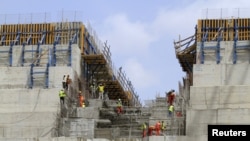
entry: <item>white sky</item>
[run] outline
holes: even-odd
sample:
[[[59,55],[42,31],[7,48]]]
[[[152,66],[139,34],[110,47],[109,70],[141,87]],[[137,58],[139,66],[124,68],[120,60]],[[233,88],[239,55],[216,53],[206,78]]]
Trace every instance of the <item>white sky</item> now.
[[[111,48],[113,62],[118,69],[121,65],[123,70],[133,85],[142,102],[145,100],[153,100],[157,94],[163,96],[165,92],[174,89],[178,92],[178,83],[185,75],[175,55],[173,41],[178,39],[180,34],[182,39],[190,36],[194,34],[198,19],[205,18],[215,18],[246,17],[250,16],[250,0],[153,0],[74,0],[6,0],[1,2],[0,19],[1,25],[6,19],[3,15],[8,14],[8,17],[15,17],[16,21],[28,21],[31,19],[18,19],[16,15],[36,13],[48,13],[48,17],[42,16],[32,17],[32,20],[60,21],[62,17],[57,15],[71,16],[71,19],[75,19],[80,20],[85,23],[89,22],[98,35],[100,40],[104,42],[107,40]],[[240,12],[236,10],[241,8]]]

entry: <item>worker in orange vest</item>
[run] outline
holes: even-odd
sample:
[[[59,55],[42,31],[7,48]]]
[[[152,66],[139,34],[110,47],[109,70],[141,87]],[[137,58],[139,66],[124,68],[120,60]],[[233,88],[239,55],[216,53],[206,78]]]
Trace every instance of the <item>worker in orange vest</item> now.
[[[167,101],[169,105],[172,105],[174,101],[175,97],[175,90],[170,90],[172,91],[169,91],[167,95],[168,97],[168,101]]]
[[[161,125],[160,121],[157,121],[155,125],[155,127],[156,135],[159,136],[160,134],[161,129]]]
[[[152,136],[153,134],[154,129],[155,131],[155,126],[149,126],[148,129],[148,136]]]
[[[80,90],[78,94],[80,95],[78,95],[79,101],[79,107],[83,107],[84,103],[84,99],[85,100],[83,96],[81,91]]]

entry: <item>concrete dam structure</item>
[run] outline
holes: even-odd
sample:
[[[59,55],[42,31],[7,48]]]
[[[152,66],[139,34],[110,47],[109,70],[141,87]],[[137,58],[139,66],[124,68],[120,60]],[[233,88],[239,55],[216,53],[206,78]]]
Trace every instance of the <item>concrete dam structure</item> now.
[[[162,97],[157,97],[153,100],[145,101],[145,105],[142,105],[138,95],[125,73],[115,67],[112,63],[110,49],[108,43],[100,41],[95,35],[92,29],[81,22],[59,22],[51,23],[7,24],[0,25],[0,67],[1,71],[0,92],[1,99],[0,106],[0,141],[128,141],[208,141],[208,125],[217,125],[224,124],[229,125],[249,123],[250,96],[248,96],[250,87],[249,70],[250,52],[249,33],[250,19],[238,19],[199,19],[193,35],[187,38],[174,42],[176,57],[186,75],[180,83],[174,102],[175,111],[173,117],[168,117],[168,96]],[[146,122],[149,126],[154,125],[158,121],[166,122],[166,129],[161,131],[161,135],[156,135],[154,131],[152,136],[142,137],[141,125]],[[71,82],[66,92],[65,104],[60,103],[59,92],[62,88],[63,75],[69,75]],[[104,99],[99,99],[93,95],[99,94],[94,91],[100,83],[105,84]],[[124,110],[122,114],[116,114],[117,99],[121,99]],[[86,107],[79,107],[78,91],[83,93],[85,100]]]

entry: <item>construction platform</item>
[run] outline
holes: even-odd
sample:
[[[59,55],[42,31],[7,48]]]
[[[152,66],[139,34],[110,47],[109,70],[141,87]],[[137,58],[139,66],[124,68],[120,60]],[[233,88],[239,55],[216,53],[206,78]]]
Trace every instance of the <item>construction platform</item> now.
[[[217,58],[216,62],[220,64],[220,53],[221,47],[220,43],[222,42],[233,41],[235,44],[233,57],[233,63],[236,63],[236,50],[247,49],[247,47],[238,45],[236,48],[236,44],[240,41],[250,40],[250,35],[248,34],[250,29],[250,19],[246,18],[237,18],[233,19],[199,19],[194,32],[195,34],[187,38],[183,39],[179,39],[178,41],[174,41],[174,45],[176,54],[176,58],[178,59],[183,71],[187,72],[191,85],[193,82],[192,77],[193,69],[193,65],[197,63],[202,65],[204,62],[204,50],[214,50]],[[208,47],[203,44],[210,41],[211,45]]]
[[[112,64],[110,50],[107,43],[100,44],[100,41],[86,29],[85,25],[81,22],[60,22],[56,23],[45,23],[23,24],[0,25],[0,37],[1,39],[0,44],[3,48],[0,52],[5,55],[3,61],[10,66],[13,66],[13,48],[19,47],[21,50],[21,64],[15,64],[22,66],[29,63],[37,67],[42,65],[41,58],[47,58],[43,63],[48,67],[58,65],[57,61],[61,59],[65,62],[67,66],[72,66],[72,45],[77,44],[80,50],[81,58],[80,57],[82,67],[85,72],[83,72],[85,78],[83,78],[85,87],[84,89],[86,98],[90,98],[90,85],[96,82],[96,88],[101,83],[105,83],[105,91],[109,99],[121,99],[124,104],[130,106],[137,105],[141,105],[137,95],[132,84],[124,74],[123,72],[119,72]]]

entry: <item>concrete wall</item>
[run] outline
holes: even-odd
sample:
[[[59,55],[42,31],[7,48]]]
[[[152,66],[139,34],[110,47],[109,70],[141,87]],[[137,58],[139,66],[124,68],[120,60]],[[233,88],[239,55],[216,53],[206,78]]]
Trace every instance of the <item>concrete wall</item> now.
[[[220,44],[220,64],[233,64],[233,59],[234,50],[233,45],[234,47],[234,42],[232,41],[221,41]],[[217,64],[216,59],[216,50],[214,49],[209,49],[207,48],[215,47],[217,46],[217,42],[205,42],[204,45],[204,52],[205,50],[204,57],[204,64]],[[249,57],[249,53],[247,50],[243,49],[237,49],[237,64],[245,63],[249,63],[250,62]],[[201,44],[199,41],[197,44],[197,64],[200,64],[201,62]],[[237,46],[242,46],[249,47],[250,49],[250,42],[248,41],[238,41],[237,44]]]
[[[2,63],[0,65],[0,70],[2,75],[0,76],[0,80],[2,80],[0,86],[0,88],[28,88],[29,81],[30,75],[30,65],[34,60],[35,53],[33,52],[25,52],[25,62],[24,67],[21,67],[21,62],[22,46],[14,46],[13,48],[12,67],[7,67],[9,62],[8,57],[8,53],[1,53],[1,57],[0,59]],[[75,78],[77,78],[81,77],[81,55],[80,50],[77,45],[72,45],[72,63],[71,68],[67,66],[68,61],[68,57],[69,56],[65,55],[65,51],[60,51],[56,52],[57,56],[57,66],[55,67],[51,66],[49,69],[49,87],[53,88],[56,87],[61,87],[62,79],[63,75],[65,74],[69,74],[74,82],[79,81]],[[48,51],[47,53],[48,54],[41,57],[41,65],[37,68],[44,71],[45,71],[46,67],[46,65],[51,57],[52,52]],[[45,76],[42,76],[41,80],[34,80],[34,84],[41,87],[41,83],[45,82]],[[41,49],[44,51],[49,50],[50,50],[54,47],[51,45],[41,45]],[[30,46],[25,46],[25,50],[36,50],[36,46],[32,45],[28,45]],[[57,50],[67,49],[69,45],[57,45]],[[10,47],[6,46],[7,47],[2,47],[1,46],[0,51],[4,51],[2,50],[8,51]]]
[[[54,66],[49,67],[49,89],[44,89],[43,84],[44,80],[40,80],[41,82],[34,80],[35,85],[32,89],[28,89],[30,74],[30,65],[33,61],[34,55],[36,53],[25,52],[25,63],[23,67],[21,65],[21,60],[22,46],[14,46],[13,49],[12,68],[8,66],[8,53],[1,53],[1,59],[0,69],[1,73],[0,78],[0,116],[1,116],[0,123],[0,139],[7,140],[21,140],[30,139],[34,137],[52,137],[57,135],[56,131],[58,124],[58,118],[60,111],[58,92],[62,87],[63,74],[69,74],[72,81],[69,92],[71,97],[78,88],[78,79],[81,74],[81,55],[80,50],[77,45],[72,45],[72,67],[66,66],[68,57],[64,54],[60,52],[57,52],[57,65],[59,66],[53,67]],[[42,57],[40,69],[45,69],[50,56],[49,54]],[[42,50],[51,49],[53,45],[41,45]],[[37,46],[29,46],[31,45],[25,47],[26,50],[35,50]],[[57,46],[57,49],[67,49],[68,45],[63,46]],[[1,50],[9,51],[9,47],[2,47]],[[38,140],[49,140],[48,138]]]
[[[79,74],[81,73],[80,69],[81,52],[77,44],[74,44],[71,46],[72,50],[72,55],[71,57],[72,63],[71,67]],[[27,45],[25,46],[24,61],[24,66],[25,66],[29,67],[31,63],[35,61],[36,59],[35,54],[36,56],[35,50],[36,52],[37,46],[33,45]],[[40,66],[46,66],[47,63],[50,63],[51,58],[53,54],[52,49],[53,49],[53,45],[40,45],[40,51],[41,49],[43,55],[40,58],[41,62]],[[22,49],[23,47],[19,45],[15,45],[17,46],[13,46],[12,51],[12,67],[19,67],[21,66],[22,58]],[[56,51],[56,54],[57,62],[56,66],[67,66],[68,62],[69,62],[68,57],[67,51]],[[8,52],[10,48],[9,46],[2,46],[0,49],[0,51],[8,51],[5,53],[1,53],[0,55],[1,55],[0,59],[1,61],[0,66],[8,66],[9,61],[8,58]],[[58,45],[56,46],[56,50],[67,50],[68,48],[68,44],[64,44],[66,45]]]
[[[59,105],[58,90],[56,89],[0,89],[0,97],[1,95],[0,104],[0,117],[1,115],[0,123],[1,127],[0,128],[0,137],[28,137],[47,136],[51,136],[51,132],[55,127],[56,122],[57,114],[59,110]]]
[[[236,50],[237,60],[236,64],[233,64],[234,50],[233,43],[231,40],[226,42],[221,42],[220,47],[220,55],[221,59],[219,64],[216,63],[216,50],[204,50],[205,56],[204,64],[200,64],[200,43],[198,43],[197,50],[197,63],[193,67],[193,86],[190,87],[190,104],[187,111],[186,128],[187,139],[191,141],[190,138],[200,138],[200,141],[207,141],[207,130],[209,124],[226,124],[230,125],[235,124],[249,124],[250,120],[250,98],[249,94],[250,90],[250,52],[247,50]],[[239,45],[248,46],[250,45],[249,41],[241,41],[236,44]],[[216,46],[216,42],[209,42],[205,44],[205,48],[211,46]]]
[[[212,86],[231,85],[250,85],[250,65],[249,63],[246,63],[242,64],[220,64],[216,65],[208,64],[202,64],[194,65],[193,68],[193,85],[196,86]]]

